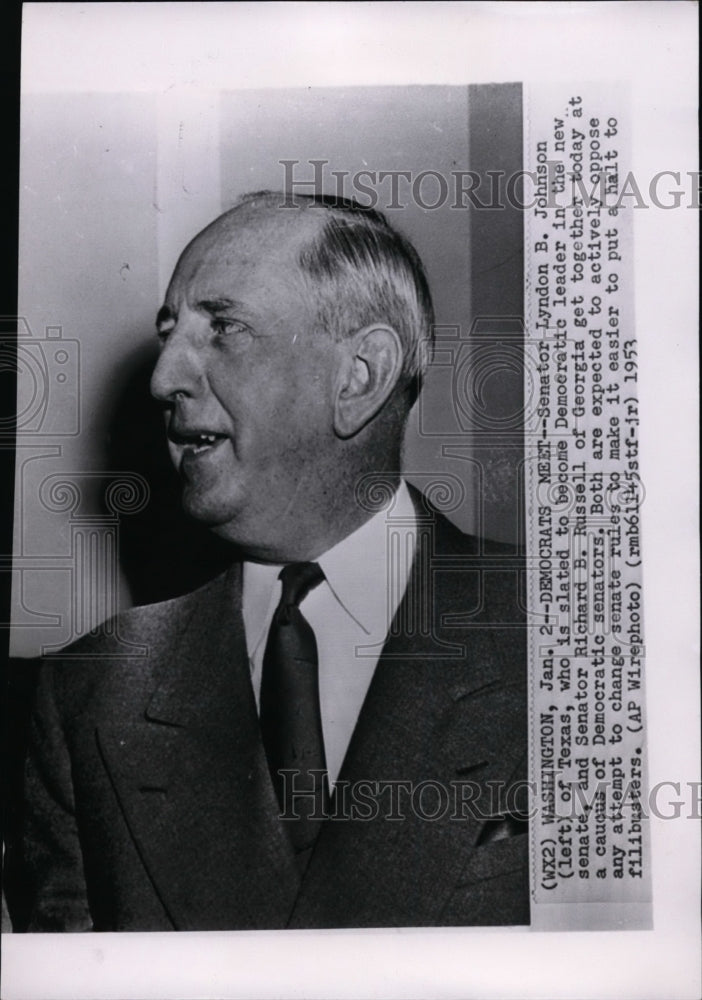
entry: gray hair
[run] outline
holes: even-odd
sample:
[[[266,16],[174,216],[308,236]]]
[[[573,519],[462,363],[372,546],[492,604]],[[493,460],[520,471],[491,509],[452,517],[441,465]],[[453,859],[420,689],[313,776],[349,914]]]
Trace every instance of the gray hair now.
[[[434,312],[427,278],[419,256],[410,241],[390,225],[382,212],[362,206],[354,200],[326,195],[285,195],[268,190],[244,195],[234,207],[275,207],[282,210],[325,211],[328,216],[320,230],[300,251],[299,262],[302,273],[310,278],[310,290],[316,305],[317,324],[336,340],[341,340],[356,330],[373,323],[386,323],[398,333],[404,350],[402,380],[412,403],[417,396],[429,361],[433,338]]]

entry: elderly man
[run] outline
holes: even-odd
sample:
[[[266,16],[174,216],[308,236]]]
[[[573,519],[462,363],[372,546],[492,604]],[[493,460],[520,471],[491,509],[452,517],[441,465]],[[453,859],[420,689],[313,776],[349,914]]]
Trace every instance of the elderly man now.
[[[184,508],[232,544],[232,569],[189,596],[123,613],[118,635],[136,644],[132,657],[105,634],[84,638],[41,669],[27,772],[27,862],[32,877],[32,930],[224,929],[529,923],[527,842],[521,797],[526,775],[525,659],[523,618],[517,597],[520,562],[508,549],[461,534],[399,476],[405,422],[419,389],[434,316],[427,281],[415,249],[378,213],[349,202],[317,196],[288,198],[265,192],[246,197],[197,236],[181,256],[156,321],[161,350],[151,389],[164,406],[170,452],[182,478]]]

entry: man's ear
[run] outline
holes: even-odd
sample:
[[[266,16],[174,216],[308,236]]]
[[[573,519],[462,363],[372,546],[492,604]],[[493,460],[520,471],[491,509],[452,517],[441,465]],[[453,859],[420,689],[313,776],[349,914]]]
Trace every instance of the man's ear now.
[[[349,438],[356,434],[379,412],[394,390],[402,372],[404,356],[400,337],[393,328],[385,325],[372,325],[361,329],[342,342],[342,356],[334,408],[334,431],[340,438]]]

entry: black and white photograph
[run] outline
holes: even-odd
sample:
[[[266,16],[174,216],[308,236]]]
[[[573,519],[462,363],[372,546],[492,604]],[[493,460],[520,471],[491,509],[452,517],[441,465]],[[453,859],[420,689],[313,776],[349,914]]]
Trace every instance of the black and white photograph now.
[[[386,996],[695,996],[699,948],[699,683],[696,671],[695,411],[696,170],[696,56],[688,39],[697,15],[687,4],[29,3],[23,5],[17,318],[14,322],[17,421],[2,443],[15,451],[13,541],[6,563],[11,596],[3,760],[3,997]],[[660,55],[651,79],[624,46]],[[621,57],[581,56],[577,33]],[[653,48],[660,24],[671,34],[665,54]],[[567,36],[574,58],[553,48]],[[677,75],[662,78],[677,49]]]

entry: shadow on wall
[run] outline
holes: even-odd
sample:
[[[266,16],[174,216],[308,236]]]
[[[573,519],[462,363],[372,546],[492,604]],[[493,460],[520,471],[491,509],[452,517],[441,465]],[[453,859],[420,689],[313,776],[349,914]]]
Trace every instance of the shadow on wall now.
[[[215,576],[230,564],[235,554],[232,547],[186,516],[181,507],[179,480],[170,460],[166,443],[162,410],[150,395],[149,384],[157,353],[149,349],[140,351],[129,360],[123,374],[123,381],[107,423],[107,463],[110,472],[130,471],[140,474],[149,485],[149,499],[142,511],[122,517],[120,521],[120,563],[130,589],[132,605],[142,605],[164,600],[189,592]]]

